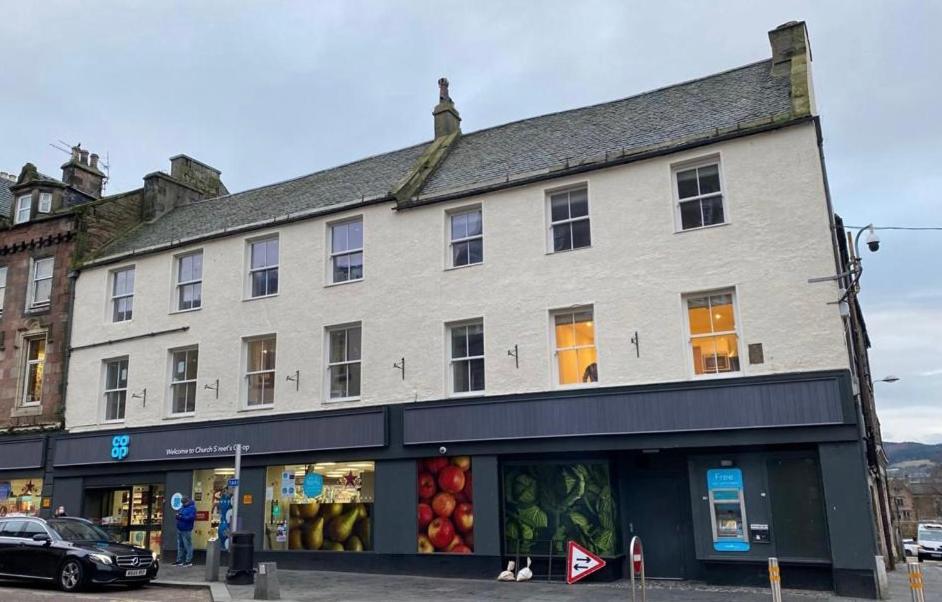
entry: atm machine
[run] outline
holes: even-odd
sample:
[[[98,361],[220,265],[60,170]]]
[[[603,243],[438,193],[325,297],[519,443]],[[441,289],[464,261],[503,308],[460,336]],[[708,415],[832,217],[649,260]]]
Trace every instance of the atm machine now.
[[[714,550],[720,552],[748,552],[750,547],[744,499],[742,471],[738,467],[707,470],[707,479],[713,542]]]

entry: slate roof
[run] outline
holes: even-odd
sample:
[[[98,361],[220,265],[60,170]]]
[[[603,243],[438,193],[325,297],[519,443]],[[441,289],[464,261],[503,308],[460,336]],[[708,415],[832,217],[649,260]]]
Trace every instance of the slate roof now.
[[[789,77],[771,77],[772,60],[765,61],[611,102],[522,120],[460,136],[441,164],[426,181],[420,195],[423,200],[460,189],[466,190],[537,172],[545,172],[587,157],[633,151],[656,146],[667,147],[724,130],[790,115],[791,106]],[[144,224],[106,249],[102,255],[116,255],[272,219],[293,213],[349,203],[364,197],[384,197],[407,175],[428,142],[284,182],[179,207],[150,224]]]
[[[8,217],[10,216],[13,202],[13,196],[9,188],[12,183],[4,178],[0,178],[0,216]]]

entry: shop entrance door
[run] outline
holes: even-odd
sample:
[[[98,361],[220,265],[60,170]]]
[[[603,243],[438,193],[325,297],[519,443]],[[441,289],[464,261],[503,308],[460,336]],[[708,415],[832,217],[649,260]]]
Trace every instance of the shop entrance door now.
[[[643,545],[646,577],[650,578],[685,579],[691,577],[687,573],[687,558],[693,546],[689,528],[690,519],[689,496],[684,475],[680,474],[635,476],[632,480],[628,504],[629,508],[629,537],[636,535],[640,537]]]
[[[138,485],[115,488],[87,490],[85,496],[85,514],[93,522],[98,525],[115,540],[150,549],[159,553],[161,545],[164,497],[164,487],[161,483],[149,485]]]

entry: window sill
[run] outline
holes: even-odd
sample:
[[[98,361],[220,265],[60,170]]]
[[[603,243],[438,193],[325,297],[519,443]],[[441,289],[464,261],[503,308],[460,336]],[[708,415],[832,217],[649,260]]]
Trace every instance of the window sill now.
[[[694,374],[691,376],[691,380],[714,380],[741,377],[745,375],[743,371],[739,370],[740,371],[734,371],[712,374]]]
[[[198,311],[202,309],[202,306],[194,308],[186,309],[178,309],[169,311],[170,315],[179,314],[190,313]]]
[[[174,420],[186,418],[191,418],[196,416],[195,412],[190,412],[188,413],[171,414],[163,417],[163,420]]]
[[[449,393],[446,397],[449,399],[463,399],[477,397],[486,395],[485,390],[474,390],[476,391],[460,392],[455,392]]]
[[[596,388],[600,386],[599,382],[597,381],[595,382],[582,383],[568,384],[556,384],[555,389],[558,390],[564,390],[587,389]]]
[[[444,268],[445,272],[466,269],[484,265],[483,261],[477,262],[458,266],[451,266]]]
[[[576,248],[557,251],[551,250],[545,252],[545,255],[554,255],[567,254],[581,251],[590,250],[593,248],[591,244],[590,245]]]
[[[265,404],[249,406],[244,406],[236,411],[241,412],[252,412],[262,410],[269,410],[274,408],[274,403],[269,404]]]
[[[686,233],[713,229],[722,227],[727,226],[732,223],[728,221],[724,221],[723,223],[709,225],[686,229],[675,229],[674,234],[682,234]]]
[[[113,420],[105,420],[100,423],[103,425],[118,425],[123,424],[125,423],[125,419],[117,419]]]
[[[365,278],[357,278],[359,279],[354,279],[338,282],[331,282],[324,285],[325,288],[340,286],[344,285],[357,283],[361,282],[365,280]]]
[[[321,403],[324,405],[333,405],[354,403],[362,401],[362,397],[347,397],[345,398],[335,398],[323,400]]]
[[[272,298],[278,296],[278,293],[273,293],[273,294],[257,296],[253,297],[246,297],[241,301],[246,302],[260,300]]]

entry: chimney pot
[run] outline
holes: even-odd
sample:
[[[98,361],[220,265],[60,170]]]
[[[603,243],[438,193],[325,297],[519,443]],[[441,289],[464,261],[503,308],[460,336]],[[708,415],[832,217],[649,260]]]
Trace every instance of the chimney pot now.
[[[80,153],[81,151],[80,146],[73,146],[71,149],[71,160],[75,162],[79,162],[80,158]]]
[[[89,151],[83,149],[83,150],[80,151],[80,162],[84,165],[88,165],[88,163]]]
[[[434,121],[434,129],[436,138],[447,136],[460,131],[460,116],[450,96],[449,89],[449,83],[447,79],[443,77],[438,80],[439,92],[439,102],[433,111]]]
[[[98,169],[99,154],[93,153],[90,156],[90,167],[95,168],[93,169]]]

